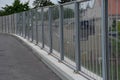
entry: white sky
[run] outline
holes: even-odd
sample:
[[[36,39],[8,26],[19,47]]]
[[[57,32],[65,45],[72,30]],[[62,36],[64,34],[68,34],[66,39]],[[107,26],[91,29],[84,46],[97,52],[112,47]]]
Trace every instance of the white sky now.
[[[12,4],[14,0],[0,0],[0,10],[2,6],[3,8],[6,4],[11,5]],[[34,0],[21,0],[21,2],[24,2],[29,1],[29,4],[32,8],[32,4]],[[89,1],[89,5],[92,7],[92,5],[93,5],[95,0],[91,0],[90,3]],[[54,3],[57,3],[59,1],[57,0],[50,0]],[[84,7],[88,6],[85,4],[88,4],[88,3],[86,3],[84,4],[83,2],[83,7]]]
[[[11,5],[12,4],[14,0],[0,0],[0,10],[2,6],[3,8],[6,4]],[[32,4],[34,0],[29,0],[30,1],[29,4],[32,8]],[[51,0],[52,2],[57,3],[58,0]],[[27,0],[21,0],[21,2],[24,2],[29,1]]]

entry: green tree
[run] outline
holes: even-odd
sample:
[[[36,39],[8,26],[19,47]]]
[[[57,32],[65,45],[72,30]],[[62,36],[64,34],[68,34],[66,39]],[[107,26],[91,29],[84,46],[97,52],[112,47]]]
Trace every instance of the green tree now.
[[[0,16],[9,15],[9,14],[18,13],[24,11],[26,11],[30,9],[28,5],[29,3],[30,2],[21,3],[20,0],[14,0],[13,4],[11,5],[7,5],[4,7],[1,8],[4,9],[0,11]]]
[[[76,1],[74,0],[61,0],[57,2],[60,3],[60,4],[72,1]]]
[[[64,18],[73,18],[74,16],[74,10],[70,8],[64,8],[63,10]],[[59,17],[59,10],[56,6],[55,8],[52,8],[52,14],[53,20],[60,18]]]
[[[45,6],[54,5],[51,1],[45,0],[35,0],[33,3],[34,8],[41,7]]]
[[[64,8],[64,18],[73,18],[74,16],[74,10],[69,8]]]

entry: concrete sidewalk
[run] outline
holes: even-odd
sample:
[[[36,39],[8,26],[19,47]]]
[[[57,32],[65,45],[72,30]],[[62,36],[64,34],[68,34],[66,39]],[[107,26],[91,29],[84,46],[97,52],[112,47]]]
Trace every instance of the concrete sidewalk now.
[[[10,36],[2,34],[0,34],[0,80],[62,80],[54,73],[39,59],[37,57],[33,55],[32,51],[22,44],[17,40],[14,38]]]

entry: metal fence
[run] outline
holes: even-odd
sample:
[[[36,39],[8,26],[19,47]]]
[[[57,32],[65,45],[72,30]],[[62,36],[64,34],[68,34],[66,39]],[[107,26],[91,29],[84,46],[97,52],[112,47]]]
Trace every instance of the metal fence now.
[[[120,11],[119,7],[120,3],[120,0],[100,0],[86,1],[82,1],[66,3],[65,4],[46,7],[42,7],[23,12],[18,13],[6,16],[1,16],[0,19],[0,32],[5,33],[11,33],[16,34],[25,38],[37,45],[41,48],[48,52],[51,55],[57,58],[58,58],[59,61],[64,63],[68,66],[72,68],[76,73],[80,73],[85,77],[89,79],[100,80],[120,80]]]

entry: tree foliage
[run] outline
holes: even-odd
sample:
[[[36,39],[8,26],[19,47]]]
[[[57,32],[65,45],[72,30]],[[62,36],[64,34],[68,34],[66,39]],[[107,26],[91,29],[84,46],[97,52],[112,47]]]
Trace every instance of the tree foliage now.
[[[51,1],[45,0],[35,0],[33,3],[34,8],[41,7],[45,6],[54,5]]]
[[[63,10],[64,18],[73,18],[74,16],[74,10],[69,8],[64,8]],[[54,20],[59,18],[59,9],[58,8],[54,8],[53,10],[52,8],[52,13],[53,11],[52,16]]]
[[[73,9],[67,8],[65,8],[64,11],[64,18],[73,18],[74,17],[74,13]]]
[[[75,0],[61,0],[57,2],[60,4],[65,3],[67,2],[73,1]]]
[[[20,0],[14,0],[13,4],[11,5],[6,5],[4,8],[3,6],[1,11],[0,9],[0,16],[8,15],[11,14],[20,12],[29,10],[30,9],[28,5],[29,5],[29,2],[21,3]]]

